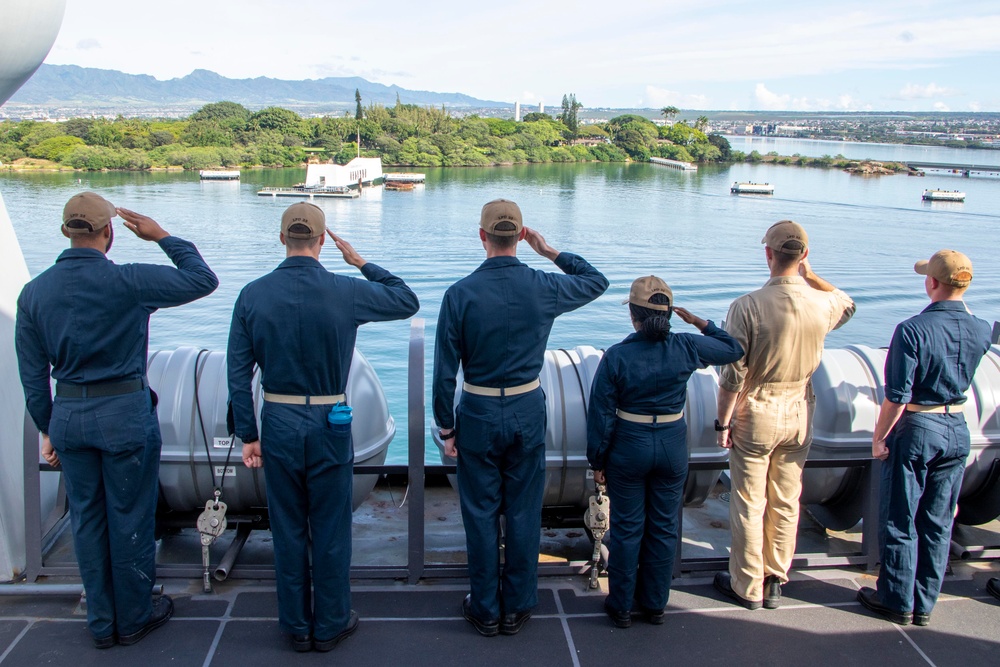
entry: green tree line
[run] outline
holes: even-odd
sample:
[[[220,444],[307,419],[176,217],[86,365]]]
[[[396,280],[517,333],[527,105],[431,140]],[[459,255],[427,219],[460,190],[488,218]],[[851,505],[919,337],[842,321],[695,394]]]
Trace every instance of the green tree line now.
[[[729,161],[735,157],[723,136],[705,134],[704,127],[680,122],[661,127],[638,115],[623,115],[595,125],[580,124],[576,113],[582,106],[573,95],[565,98],[560,118],[538,113],[527,114],[523,122],[474,116],[455,118],[444,109],[397,103],[393,106],[371,105],[362,108],[359,92],[356,113],[338,117],[304,118],[289,109],[270,107],[253,112],[239,104],[225,101],[206,105],[186,119],[76,118],[64,122],[10,121],[0,122],[0,162],[8,164],[22,158],[40,159],[76,169],[143,170],[153,168],[182,167],[186,169],[245,166],[297,166],[312,157],[344,164],[360,152],[363,156],[380,157],[386,165],[427,167],[444,166],[483,166],[524,163],[647,160],[651,155],[696,162]]]

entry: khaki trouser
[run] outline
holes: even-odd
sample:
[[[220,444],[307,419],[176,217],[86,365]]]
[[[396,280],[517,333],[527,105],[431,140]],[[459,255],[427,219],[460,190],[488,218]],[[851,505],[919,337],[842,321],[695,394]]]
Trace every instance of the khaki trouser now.
[[[730,472],[732,482],[730,509],[732,548],[729,567],[734,591],[746,600],[754,601],[763,600],[763,580],[766,575],[776,575],[784,584],[795,551],[802,473],[811,440],[810,424],[814,398],[808,385],[801,383],[772,383],[755,388],[738,402],[731,435]]]

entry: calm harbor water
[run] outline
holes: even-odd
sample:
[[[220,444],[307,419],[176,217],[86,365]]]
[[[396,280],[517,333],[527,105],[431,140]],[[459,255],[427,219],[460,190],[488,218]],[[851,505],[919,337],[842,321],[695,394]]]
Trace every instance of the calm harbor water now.
[[[1000,259],[995,251],[1000,224],[1000,180],[901,176],[865,178],[835,170],[769,165],[703,167],[695,174],[644,164],[570,164],[495,168],[426,170],[427,185],[414,192],[367,191],[361,199],[316,201],[326,211],[329,226],[350,241],[366,259],[383,265],[407,281],[422,301],[418,317],[426,318],[428,407],[433,338],[439,303],[446,287],[479,265],[485,256],[477,236],[479,210],[484,202],[502,196],[519,202],[527,224],[540,230],[554,247],[582,254],[609,277],[611,288],[597,302],[557,320],[548,347],[609,346],[630,333],[627,311],[621,303],[633,278],[654,272],[672,285],[677,303],[704,317],[722,321],[733,298],[762,285],[768,279],[760,239],[768,226],[783,217],[799,221],[809,230],[814,270],[855,297],[859,311],[851,323],[828,338],[829,345],[887,345],[896,323],[925,307],[922,279],[911,271],[913,262],[947,246],[971,255],[976,277],[967,300],[973,311],[990,321],[1000,319]],[[304,170],[244,170],[242,183],[200,183],[195,173],[0,174],[0,186],[32,276],[49,267],[67,243],[58,230],[62,205],[76,191],[93,188],[117,204],[151,215],[170,232],[194,241],[222,281],[214,295],[190,305],[153,314],[150,349],[172,349],[183,344],[224,350],[234,298],[245,283],[271,270],[284,259],[277,233],[281,211],[292,202],[255,196],[261,186],[289,185],[304,179]],[[362,326],[357,343],[378,372],[398,427],[389,460],[404,461],[406,424],[406,362],[409,322]],[[112,258],[117,262],[165,262],[161,251],[133,236],[118,223]],[[924,187],[961,189],[969,194],[965,203],[923,203],[919,197]],[[728,187],[739,179],[775,184],[774,197],[733,196]],[[329,244],[321,259],[330,270],[358,275]],[[531,266],[548,270],[553,266],[522,245],[518,255]]]
[[[1000,166],[1000,149],[969,149],[929,146],[851,142],[824,140],[807,140],[746,136],[727,136],[733,149],[749,153],[755,149],[762,154],[775,151],[782,155],[800,155],[810,157],[835,156],[839,154],[849,159],[870,159],[884,161],[921,161],[954,164],[968,164]]]

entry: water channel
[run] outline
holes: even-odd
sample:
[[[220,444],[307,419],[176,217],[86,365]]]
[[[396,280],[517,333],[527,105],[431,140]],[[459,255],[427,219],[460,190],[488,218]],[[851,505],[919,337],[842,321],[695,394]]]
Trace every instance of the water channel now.
[[[420,317],[426,318],[430,361],[438,308],[444,289],[479,265],[485,256],[477,235],[479,207],[500,195],[519,202],[527,224],[540,230],[554,247],[582,254],[609,277],[611,288],[597,302],[557,320],[548,348],[587,344],[605,348],[630,333],[627,311],[621,303],[633,278],[654,272],[672,284],[677,303],[706,318],[722,321],[733,298],[762,285],[768,279],[760,239],[769,224],[787,217],[798,221],[809,231],[814,270],[856,298],[859,312],[850,324],[829,337],[828,345],[888,345],[895,323],[922,310],[926,302],[922,279],[912,272],[913,263],[946,246],[965,251],[974,261],[975,278],[967,300],[972,311],[990,321],[1000,319],[1000,260],[996,252],[1000,215],[1000,179],[959,177],[950,175],[861,177],[830,169],[758,164],[701,167],[695,174],[646,164],[568,164],[465,169],[426,169],[427,184],[414,192],[366,191],[361,199],[316,201],[326,211],[329,226],[354,244],[363,256],[403,277],[421,299]],[[245,170],[240,183],[200,182],[194,173],[2,173],[0,187],[32,276],[49,267],[67,243],[58,231],[62,205],[77,190],[95,189],[115,203],[154,216],[168,231],[194,241],[222,281],[214,295],[190,305],[152,315],[150,349],[171,349],[184,344],[224,351],[233,303],[243,284],[273,269],[284,257],[277,238],[280,214],[290,201],[255,196],[258,188],[302,182],[305,170]],[[397,437],[390,450],[390,463],[405,458],[407,321],[362,326],[357,343],[379,373],[397,426]],[[111,258],[117,262],[165,262],[165,256],[153,245],[137,240],[119,224]],[[774,183],[774,196],[735,196],[728,192],[734,180]],[[787,141],[805,145],[811,153],[768,139],[780,154],[848,154],[819,142]],[[923,188],[965,190],[965,203],[923,203]],[[358,276],[329,244],[321,257],[328,269]],[[891,146],[901,159],[929,159],[923,147]],[[532,267],[555,268],[524,245],[518,255]],[[972,162],[996,151],[958,151]],[[845,148],[870,145],[834,143]],[[431,368],[427,368],[428,400]]]

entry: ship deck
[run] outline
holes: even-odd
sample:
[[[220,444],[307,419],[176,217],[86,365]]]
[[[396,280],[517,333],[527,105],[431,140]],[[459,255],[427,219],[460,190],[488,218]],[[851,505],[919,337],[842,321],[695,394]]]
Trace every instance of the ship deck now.
[[[463,578],[429,573],[419,584],[362,578],[353,581],[353,605],[362,618],[358,632],[329,654],[295,654],[277,625],[277,601],[272,580],[240,578],[240,572],[258,571],[272,562],[267,531],[253,533],[228,581],[214,584],[214,593],[204,595],[200,578],[160,577],[177,608],[173,620],[135,646],[94,650],[85,626],[85,613],[79,595],[18,594],[17,583],[4,586],[0,596],[0,665],[142,666],[175,665],[235,666],[277,664],[293,659],[305,664],[335,661],[345,664],[462,665],[485,663],[558,666],[661,664],[840,665],[879,660],[880,666],[953,665],[997,665],[1000,654],[1000,603],[984,591],[987,578],[1000,575],[1000,561],[954,561],[929,627],[898,627],[871,614],[854,600],[858,587],[875,584],[873,575],[860,568],[794,570],[781,608],[751,612],[729,603],[711,587],[712,571],[690,571],[674,580],[665,625],[652,627],[637,617],[627,631],[614,628],[601,610],[607,583],[602,577],[599,590],[589,590],[587,576],[542,576],[538,604],[532,619],[516,637],[481,638],[461,616],[460,604],[468,585]],[[406,506],[399,508],[403,489],[380,486],[354,516],[354,565],[398,563],[405,559]],[[426,501],[427,562],[453,567],[464,562],[464,537],[454,492],[447,487],[431,487]],[[727,555],[728,537],[726,494],[721,484],[703,507],[685,510],[684,559]],[[860,542],[860,529],[840,532],[825,531],[804,511],[799,533],[799,552],[851,553]],[[547,565],[579,561],[589,557],[589,543],[578,527],[545,530],[541,558]],[[198,563],[197,535],[185,529],[160,542],[159,564]],[[988,545],[1000,542],[1000,523],[995,521],[966,535]],[[72,558],[71,540],[64,534],[47,554],[47,561],[64,562]],[[42,584],[75,583],[72,577],[49,577]],[[227,536],[213,551],[213,564],[226,546]]]

